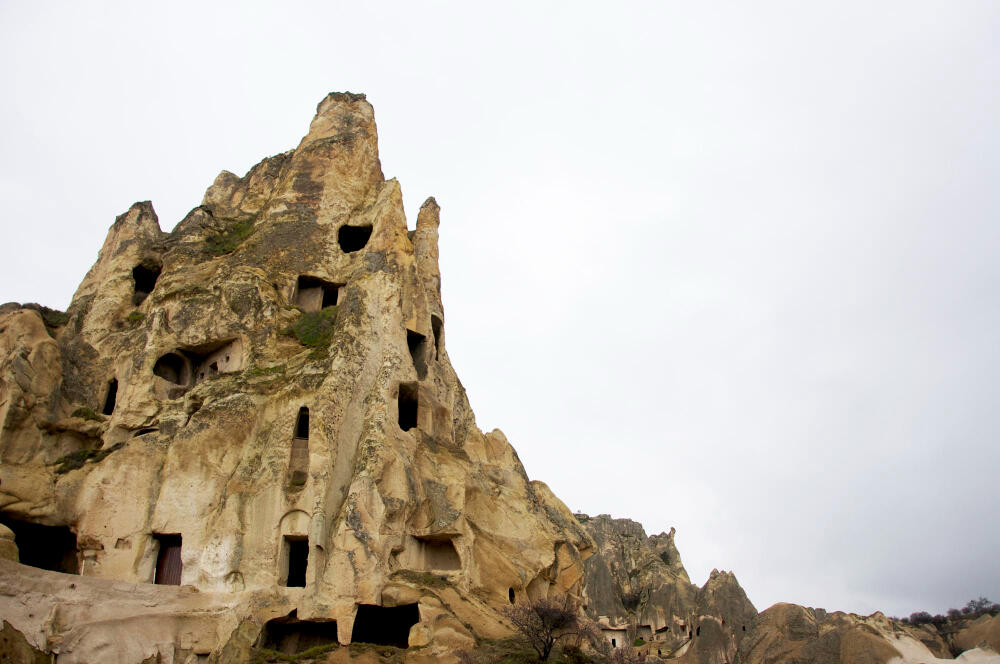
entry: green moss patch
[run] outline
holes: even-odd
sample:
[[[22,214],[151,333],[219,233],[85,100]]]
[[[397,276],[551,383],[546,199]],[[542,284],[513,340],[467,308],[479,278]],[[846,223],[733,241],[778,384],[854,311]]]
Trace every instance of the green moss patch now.
[[[299,662],[304,664],[306,661],[320,658],[327,653],[338,648],[339,644],[327,644],[311,648],[295,654],[288,654],[264,648],[254,648],[251,652],[251,664],[271,664],[277,662]]]
[[[415,584],[422,585],[426,587],[441,588],[445,587],[449,585],[448,579],[428,572],[423,572],[411,570],[399,570],[393,576]]]
[[[55,462],[58,466],[55,471],[58,474],[63,474],[83,467],[86,462],[98,463],[115,451],[122,448],[125,444],[122,442],[105,449],[91,450],[80,450],[66,455]]]
[[[135,324],[140,322],[144,320],[145,316],[142,312],[136,311],[132,311],[127,317],[128,322]]]
[[[320,311],[303,313],[300,319],[285,329],[283,333],[297,339],[302,345],[315,351],[314,355],[322,356],[332,341],[338,308],[334,306],[329,306]]]
[[[79,407],[71,413],[71,417],[81,418],[87,420],[100,422],[104,422],[104,417],[96,413],[91,409],[87,407]]]
[[[207,237],[205,241],[208,252],[215,256],[219,256],[231,253],[237,249],[254,231],[254,220],[251,219],[234,222],[230,227],[223,231],[214,234]]]

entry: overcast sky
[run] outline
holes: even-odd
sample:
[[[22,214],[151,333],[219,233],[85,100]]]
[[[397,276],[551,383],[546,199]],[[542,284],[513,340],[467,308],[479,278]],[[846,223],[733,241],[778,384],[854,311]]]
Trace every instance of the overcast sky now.
[[[780,601],[865,613],[941,612],[982,594],[1000,602],[1000,389],[1000,4],[993,1],[543,3],[236,3],[1,2],[0,7],[0,301],[35,301],[62,310],[95,258],[111,222],[135,201],[151,199],[165,231],[174,227],[223,168],[241,175],[262,158],[295,147],[327,91],[365,92],[376,109],[384,174],[400,180],[411,228],[421,201],[434,194],[442,207],[441,256],[448,349],[482,428],[504,430],[533,478],[544,480],[573,510],[633,518],[653,534],[676,526],[678,547],[693,581],[701,585],[713,567],[734,570],[758,610]]]

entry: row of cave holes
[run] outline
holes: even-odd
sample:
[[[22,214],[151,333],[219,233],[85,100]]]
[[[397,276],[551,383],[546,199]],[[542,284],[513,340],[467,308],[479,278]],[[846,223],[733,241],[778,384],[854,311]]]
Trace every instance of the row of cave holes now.
[[[133,305],[138,306],[151,294],[162,271],[162,267],[156,260],[146,259],[132,269],[132,274],[134,285],[134,292],[132,298]],[[372,225],[353,226],[345,225],[338,230],[338,243],[343,253],[353,253],[365,248],[371,236],[373,229]]]
[[[69,528],[46,526],[0,517],[0,521],[15,533],[21,563],[43,569],[73,574],[79,574],[76,537]],[[384,607],[360,605],[352,640],[406,648],[409,628],[419,620],[413,615],[405,617],[404,607]],[[280,619],[268,623],[265,639],[267,647],[291,654],[321,644],[314,641],[326,634],[332,634],[331,638],[336,640],[336,623],[314,622]],[[181,553],[183,537],[179,534],[157,534],[153,536],[159,546],[153,582],[160,585],[180,585],[182,569]],[[305,587],[308,564],[309,542],[307,537],[286,535],[283,540],[285,568],[282,574],[284,587]],[[515,588],[508,588],[508,600],[512,605],[516,602]],[[688,638],[699,637],[702,629],[698,626],[693,630],[688,630]],[[616,639],[611,638],[612,647],[617,647]]]
[[[0,514],[0,522],[14,532],[19,551],[19,563],[42,569],[71,574],[79,574],[76,535],[67,527],[46,526],[12,519]],[[395,607],[387,607],[359,604],[351,641],[407,648],[410,628],[420,621],[416,603]],[[298,621],[293,613],[287,618],[268,621],[262,639],[265,647],[291,654],[337,641],[336,621]],[[182,570],[182,535],[157,533],[153,535],[158,547],[153,583],[160,585],[180,585]],[[308,554],[308,539],[286,536],[285,542],[288,565],[286,587],[304,586]]]
[[[419,407],[419,384],[414,382],[408,382],[399,384],[398,399],[398,424],[401,430],[408,431],[418,425]],[[407,344],[415,370],[420,381],[427,377],[427,357],[429,350],[426,337],[420,333],[407,329]],[[440,354],[443,323],[439,317],[431,315],[433,342],[433,360],[437,360]]]
[[[391,607],[363,604],[358,605],[351,637],[351,643],[366,643],[383,646],[391,646],[404,649],[408,647],[410,629],[419,622],[419,607],[415,603]],[[297,619],[297,610],[293,610],[288,616],[271,620],[266,623],[259,642],[262,647],[289,655],[293,655],[315,647],[338,643],[338,630],[336,621],[301,620]]]

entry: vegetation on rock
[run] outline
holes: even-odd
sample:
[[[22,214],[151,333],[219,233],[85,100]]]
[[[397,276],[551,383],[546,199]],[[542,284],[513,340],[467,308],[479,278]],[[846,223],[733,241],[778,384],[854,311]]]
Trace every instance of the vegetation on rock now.
[[[300,319],[284,330],[285,334],[295,337],[303,346],[312,349],[320,354],[328,348],[332,340],[337,313],[337,306],[329,306],[319,311],[303,313]]]
[[[392,576],[403,579],[409,582],[427,587],[438,588],[442,588],[449,585],[448,579],[428,572],[422,572],[404,569],[397,572]]]
[[[310,661],[324,661],[327,659],[323,655],[338,648],[340,644],[323,644],[325,645],[316,646],[295,654],[288,654],[277,651],[264,648],[256,648],[252,650],[250,664],[272,664],[278,662],[296,662],[301,664],[305,664]]]
[[[92,421],[103,422],[105,418],[91,409],[87,407],[80,407],[72,412],[71,417],[74,417]]]
[[[951,622],[959,622],[980,617],[984,615],[997,615],[1000,611],[1000,604],[993,602],[985,597],[980,597],[969,601],[962,609],[951,608],[947,611],[947,615],[933,615],[925,611],[914,612],[908,617],[893,619],[903,623],[916,625],[933,624],[939,628]]]
[[[224,230],[213,234],[206,238],[206,248],[213,256],[221,256],[235,251],[254,231],[254,219],[245,219],[247,220],[237,221],[231,226]]]
[[[101,461],[113,452],[124,447],[124,443],[119,443],[106,449],[88,450],[80,450],[66,455],[60,458],[55,462],[58,466],[55,471],[58,474],[63,474],[83,467],[88,460],[96,464]]]
[[[556,595],[549,598],[540,598],[530,602],[523,602],[504,608],[502,612],[522,638],[535,652],[541,662],[546,662],[558,642],[575,640],[576,647],[583,638],[591,638],[597,633],[592,623],[580,614],[576,601],[571,595]]]

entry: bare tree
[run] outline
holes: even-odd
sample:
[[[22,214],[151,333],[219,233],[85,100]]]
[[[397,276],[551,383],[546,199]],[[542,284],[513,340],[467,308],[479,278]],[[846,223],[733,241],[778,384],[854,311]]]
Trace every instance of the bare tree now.
[[[589,622],[581,616],[575,599],[569,595],[562,594],[527,602],[523,602],[501,609],[504,615],[535,651],[542,662],[547,661],[556,643],[561,640],[573,638],[578,640],[590,630]]]

